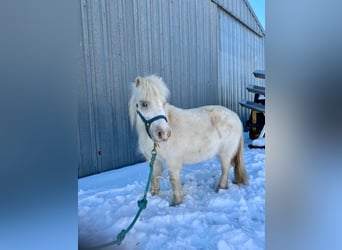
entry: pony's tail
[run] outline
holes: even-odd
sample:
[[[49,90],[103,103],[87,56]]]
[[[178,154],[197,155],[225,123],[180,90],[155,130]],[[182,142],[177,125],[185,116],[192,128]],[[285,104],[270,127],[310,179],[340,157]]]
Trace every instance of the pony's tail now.
[[[234,168],[234,172],[235,178],[233,182],[233,183],[238,184],[242,184],[247,185],[248,183],[248,179],[246,169],[244,164],[243,153],[243,147],[244,145],[243,136],[241,135],[239,144],[238,149],[233,159]]]

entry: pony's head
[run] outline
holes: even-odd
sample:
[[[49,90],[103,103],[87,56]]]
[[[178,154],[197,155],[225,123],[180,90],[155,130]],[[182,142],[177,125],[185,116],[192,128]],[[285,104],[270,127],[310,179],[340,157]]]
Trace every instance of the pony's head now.
[[[160,77],[153,75],[142,77],[138,76],[132,86],[132,95],[129,102],[129,112],[132,128],[136,123],[140,123],[145,126],[146,133],[149,135],[152,140],[159,142],[163,141],[167,141],[171,134],[171,130],[169,126],[168,121],[167,115],[164,110],[169,95],[169,91],[162,79]]]

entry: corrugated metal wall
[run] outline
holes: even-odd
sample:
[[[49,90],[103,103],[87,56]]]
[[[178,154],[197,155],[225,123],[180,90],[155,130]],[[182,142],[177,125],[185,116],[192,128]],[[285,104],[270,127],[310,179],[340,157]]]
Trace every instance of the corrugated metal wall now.
[[[171,92],[170,103],[184,108],[188,108],[211,104],[221,104],[234,109],[241,98],[239,96],[244,90],[238,90],[241,79],[247,78],[255,68],[262,68],[263,64],[251,63],[245,70],[239,60],[245,44],[253,43],[255,47],[260,45],[253,41],[253,36],[248,36],[249,29],[243,35],[234,35],[236,39],[244,39],[246,33],[250,40],[241,42],[239,54],[235,54],[233,59],[229,58],[229,53],[234,50],[231,46],[236,43],[229,32],[228,24],[241,27],[241,23],[232,23],[228,13],[224,11],[223,2],[204,0],[199,1],[187,0],[176,0],[172,1],[154,0],[81,0],[84,58],[84,84],[81,89],[79,107],[79,136],[80,144],[79,177],[117,168],[143,160],[137,152],[137,135],[130,127],[128,115],[128,106],[130,83],[134,81],[136,76],[154,73],[163,77]],[[253,51],[245,55],[243,62],[250,60],[249,56],[258,56]],[[250,19],[251,13],[244,6],[241,10]],[[229,84],[235,84],[235,90],[230,92]],[[236,103],[233,103],[231,95],[236,95]],[[238,65],[240,72],[236,72],[236,65],[233,69],[233,64]],[[260,59],[252,58],[253,63],[264,58]],[[256,48],[263,52],[262,48]]]
[[[82,0],[82,17],[84,41],[85,86],[81,94],[79,118],[81,151],[79,169],[79,177],[120,167],[142,160],[137,151],[137,136],[130,126],[128,115],[129,83],[134,82],[136,76],[154,73],[162,76],[170,88],[171,94],[170,103],[186,108],[218,103],[217,89],[218,85],[217,76],[217,10],[215,5],[209,1],[154,1],[142,0],[138,1],[126,0]]]
[[[261,36],[265,36],[264,31],[259,21],[256,17],[254,12],[251,7],[248,3],[248,0],[212,0],[212,2],[215,2],[218,6],[219,8],[239,22],[240,24],[244,26],[251,31]]]
[[[257,69],[264,69],[264,32],[259,23],[252,14],[246,1],[242,0],[217,0],[219,21],[219,49],[218,53],[219,63],[219,103],[224,106],[228,107],[238,113],[244,124],[249,117],[250,110],[238,105],[241,99],[253,100],[254,95],[246,91],[246,85],[251,84],[264,86],[264,80],[255,78],[252,72]]]

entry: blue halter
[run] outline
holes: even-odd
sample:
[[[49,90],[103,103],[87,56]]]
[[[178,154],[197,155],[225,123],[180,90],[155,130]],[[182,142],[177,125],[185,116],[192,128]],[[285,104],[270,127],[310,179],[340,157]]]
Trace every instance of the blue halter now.
[[[153,140],[152,138],[149,130],[153,122],[160,119],[164,119],[167,123],[168,121],[166,117],[167,116],[162,115],[158,115],[148,120],[147,120],[138,110],[136,111],[139,116],[143,122],[145,126],[146,131],[149,137]]]

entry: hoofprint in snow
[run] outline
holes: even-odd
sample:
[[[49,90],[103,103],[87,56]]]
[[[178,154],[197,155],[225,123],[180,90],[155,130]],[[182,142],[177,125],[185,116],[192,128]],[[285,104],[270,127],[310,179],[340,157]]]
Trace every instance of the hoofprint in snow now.
[[[250,149],[246,146],[251,142],[245,132],[244,158],[249,178],[249,186],[238,186],[232,183],[233,175],[233,167],[229,177],[229,189],[215,192],[215,188],[219,180],[221,171],[219,160],[215,158],[198,164],[184,165],[181,174],[182,184],[185,195],[183,204],[173,207],[169,205],[172,200],[172,190],[166,169],[162,175],[160,195],[156,196],[147,195],[148,204],[133,228],[127,235],[120,246],[115,245],[105,249],[235,249],[264,249],[265,237],[265,149]],[[78,228],[80,248],[106,243],[116,239],[117,234],[129,225],[138,210],[137,201],[142,198],[148,175],[149,167],[147,162],[79,179],[78,184],[78,215],[79,223]]]

